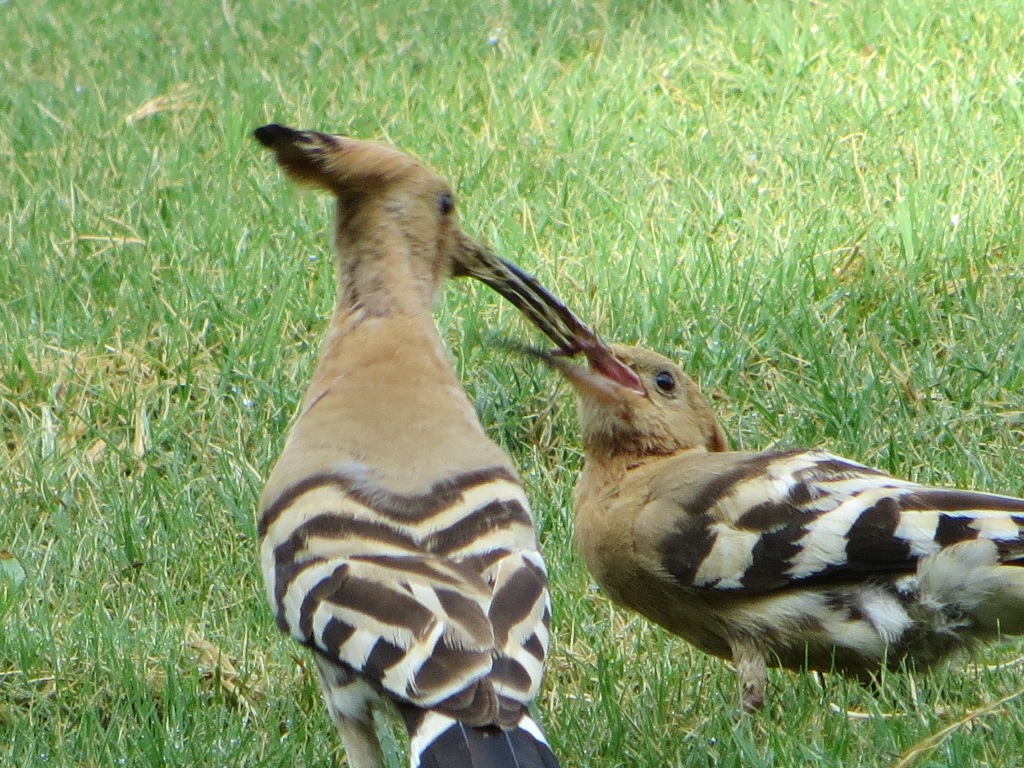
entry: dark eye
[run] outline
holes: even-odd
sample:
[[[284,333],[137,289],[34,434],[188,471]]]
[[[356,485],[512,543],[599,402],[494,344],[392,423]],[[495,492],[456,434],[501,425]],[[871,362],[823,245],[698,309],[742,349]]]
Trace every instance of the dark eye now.
[[[454,207],[454,200],[452,195],[447,192],[443,192],[439,197],[438,201],[439,211],[442,216],[446,216],[451,213]]]
[[[676,386],[676,382],[672,374],[668,371],[661,371],[654,375],[654,383],[662,392],[669,393],[673,392]]]

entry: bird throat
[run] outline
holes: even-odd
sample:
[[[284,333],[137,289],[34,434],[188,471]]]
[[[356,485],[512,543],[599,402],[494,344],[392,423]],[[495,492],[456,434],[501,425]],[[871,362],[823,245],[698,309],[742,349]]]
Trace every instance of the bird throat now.
[[[431,315],[433,302],[439,287],[439,276],[430,272],[430,260],[410,252],[410,246],[399,235],[386,242],[364,239],[338,246],[338,308],[342,311],[360,309],[368,316]]]

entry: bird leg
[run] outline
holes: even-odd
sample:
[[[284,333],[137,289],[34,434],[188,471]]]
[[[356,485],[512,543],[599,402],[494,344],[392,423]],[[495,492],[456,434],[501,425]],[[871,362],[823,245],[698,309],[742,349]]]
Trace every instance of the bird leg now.
[[[345,752],[349,765],[355,768],[375,768],[382,767],[381,750],[372,719],[365,721],[339,716],[336,710],[331,710],[332,718],[344,744]]]
[[[742,706],[743,713],[753,713],[763,706],[767,681],[767,667],[764,651],[756,641],[746,636],[739,636],[728,639],[733,662],[741,688]]]
[[[324,698],[332,720],[342,739],[348,763],[353,768],[383,768],[384,762],[382,750],[375,730],[372,713],[367,696],[367,684],[318,653],[314,653]]]

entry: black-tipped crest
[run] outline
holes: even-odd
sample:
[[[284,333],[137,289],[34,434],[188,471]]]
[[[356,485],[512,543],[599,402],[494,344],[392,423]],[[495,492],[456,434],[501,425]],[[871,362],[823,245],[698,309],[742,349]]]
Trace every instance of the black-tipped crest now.
[[[274,148],[279,144],[286,141],[292,143],[298,140],[302,133],[296,130],[280,124],[273,123],[259,127],[253,131],[253,137],[263,145],[269,148]]]
[[[272,150],[283,170],[296,182],[322,188],[339,195],[357,190],[361,192],[373,191],[416,175],[435,176],[431,172],[407,155],[388,145],[310,130],[298,130],[279,124],[269,124],[256,129],[253,133],[254,138],[264,146]]]

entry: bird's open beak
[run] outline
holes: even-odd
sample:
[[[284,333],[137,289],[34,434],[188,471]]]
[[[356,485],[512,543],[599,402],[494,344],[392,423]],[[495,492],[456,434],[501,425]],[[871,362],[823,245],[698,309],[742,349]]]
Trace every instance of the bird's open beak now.
[[[600,346],[584,351],[590,366],[586,369],[577,369],[586,374],[588,381],[598,378],[605,382],[609,382],[619,389],[625,389],[635,394],[643,396],[647,395],[646,389],[638,375],[631,369],[615,357],[613,351],[604,343],[599,340]]]
[[[646,396],[646,392],[640,380],[634,372],[617,360],[605,345],[602,350],[596,350],[587,355],[589,366],[575,365],[556,353],[545,358],[548,365],[561,373],[578,393],[585,397],[592,397],[609,404],[613,404],[622,400],[624,391],[637,396]],[[629,376],[623,376],[621,371],[626,371]],[[606,359],[604,353],[606,349],[608,354]]]
[[[580,394],[596,398],[610,404],[621,401],[625,391],[638,396],[646,396],[646,392],[639,377],[629,368],[619,361],[609,347],[603,343],[599,346],[592,347],[586,352],[589,362],[586,366],[573,363],[560,351],[554,352],[505,340],[500,345],[504,348],[539,359],[549,367],[561,373]]]
[[[530,275],[511,263],[501,258],[463,233],[453,275],[472,277],[484,283],[506,298],[515,306],[554,343],[558,351],[547,362],[573,380],[569,370],[598,377],[639,394],[646,394],[643,384],[635,373],[616,358],[609,346],[562,302]],[[573,366],[561,358],[584,354],[589,362],[589,369]]]

